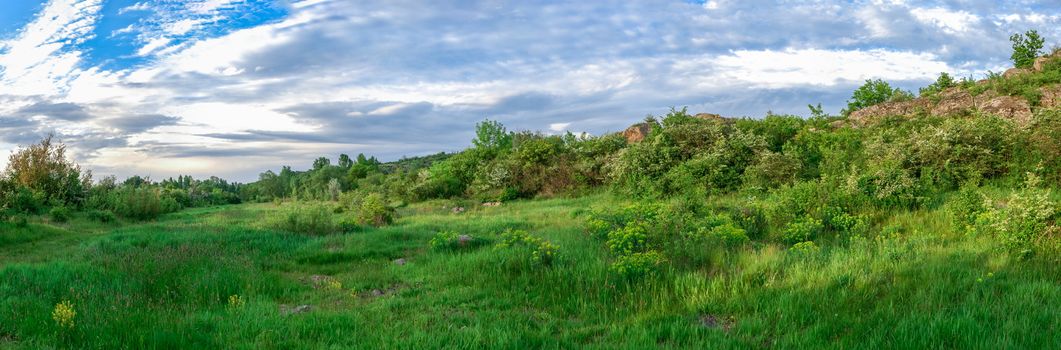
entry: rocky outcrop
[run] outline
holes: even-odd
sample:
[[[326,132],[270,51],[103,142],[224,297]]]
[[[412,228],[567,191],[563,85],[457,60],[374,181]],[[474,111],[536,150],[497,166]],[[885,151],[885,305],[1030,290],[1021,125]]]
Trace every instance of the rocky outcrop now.
[[[1029,104],[1026,99],[1012,96],[997,96],[978,104],[977,108],[982,112],[999,116],[1013,121],[1018,125],[1024,126],[1029,124],[1032,118],[1032,112]]]
[[[910,116],[928,110],[930,101],[922,99],[916,99],[904,101],[891,101],[882,103],[855,111],[850,114],[849,118],[854,126],[863,126],[875,123],[888,116]]]
[[[650,125],[647,123],[638,123],[627,128],[623,133],[624,138],[626,139],[627,143],[636,143],[641,141],[645,139],[648,135],[651,129]]]
[[[725,120],[725,118],[718,114],[708,113],[699,113],[692,116],[695,118],[706,120],[716,120],[721,121]]]
[[[1040,106],[1044,108],[1061,108],[1061,84],[1054,84],[1056,85],[1045,86],[1040,89],[1041,95]]]
[[[1011,68],[1007,70],[1002,74],[1003,79],[1004,78],[1010,78],[1014,77],[1031,72],[1029,69],[1021,68]]]

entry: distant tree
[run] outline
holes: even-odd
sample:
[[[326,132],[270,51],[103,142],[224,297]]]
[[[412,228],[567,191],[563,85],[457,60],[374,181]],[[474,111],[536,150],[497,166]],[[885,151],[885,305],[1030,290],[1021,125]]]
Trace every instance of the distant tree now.
[[[956,86],[957,82],[946,72],[942,72],[934,83],[919,90],[919,95],[924,96],[928,96],[932,95],[937,94],[948,88]]]
[[[1030,30],[1023,34],[1014,34],[1009,38],[1012,43],[1013,52],[1011,58],[1017,68],[1027,68],[1032,66],[1035,59],[1041,55],[1044,43],[1044,39],[1039,34],[1036,30]]]
[[[503,124],[497,121],[485,120],[476,125],[476,137],[473,141],[473,145],[477,148],[497,152],[510,149],[512,145],[512,134],[507,131]]]
[[[320,157],[313,162],[313,170],[319,170],[330,165],[330,161],[331,160],[326,157]]]
[[[353,165],[353,161],[352,160],[348,155],[344,154],[340,154],[338,164],[341,168],[348,169]]]
[[[896,100],[904,100],[913,98],[912,93],[891,86],[885,81],[878,79],[868,80],[860,87],[854,91],[851,99],[847,101],[849,105],[841,113],[846,116],[855,111],[885,102]]]

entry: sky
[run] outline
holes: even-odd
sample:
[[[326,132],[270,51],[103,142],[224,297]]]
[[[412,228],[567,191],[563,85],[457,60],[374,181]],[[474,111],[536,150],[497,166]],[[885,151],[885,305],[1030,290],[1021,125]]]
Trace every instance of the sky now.
[[[157,180],[178,175],[219,176],[241,182],[254,181],[260,172],[286,165],[305,170],[316,157],[363,153],[385,160],[459,150],[469,146],[475,123],[486,119],[497,120],[514,130],[600,134],[621,130],[649,115],[663,115],[672,107],[732,116],[761,118],[768,113],[808,115],[807,105],[820,103],[835,114],[863,80],[879,78],[915,92],[943,72],[976,78],[1009,67],[1010,34],[1037,28],[1051,46],[1061,35],[1061,1],[990,1],[837,1],[682,0],[567,1],[237,0],[6,0],[0,6],[0,153],[6,155],[51,133],[68,145],[71,158],[97,175],[145,175]]]

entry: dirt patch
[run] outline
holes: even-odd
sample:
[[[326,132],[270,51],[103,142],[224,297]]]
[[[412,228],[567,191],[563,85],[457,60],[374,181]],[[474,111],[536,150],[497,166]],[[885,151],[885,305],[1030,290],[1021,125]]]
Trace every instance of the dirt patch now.
[[[737,320],[731,316],[726,317],[712,314],[705,314],[700,316],[698,320],[700,325],[705,328],[721,330],[728,333],[734,326]]]

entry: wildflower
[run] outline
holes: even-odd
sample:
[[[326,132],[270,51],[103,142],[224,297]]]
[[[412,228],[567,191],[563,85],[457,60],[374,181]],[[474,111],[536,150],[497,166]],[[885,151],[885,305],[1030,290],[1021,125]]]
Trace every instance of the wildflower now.
[[[325,282],[325,289],[330,290],[340,290],[344,287],[340,281],[333,279],[331,279]]]
[[[52,317],[60,327],[69,328],[73,328],[74,324],[74,319],[77,314],[71,302],[64,300],[56,305],[52,313]]]
[[[235,309],[242,308],[245,304],[245,300],[242,296],[238,295],[231,295],[228,299],[228,303],[231,308]]]

